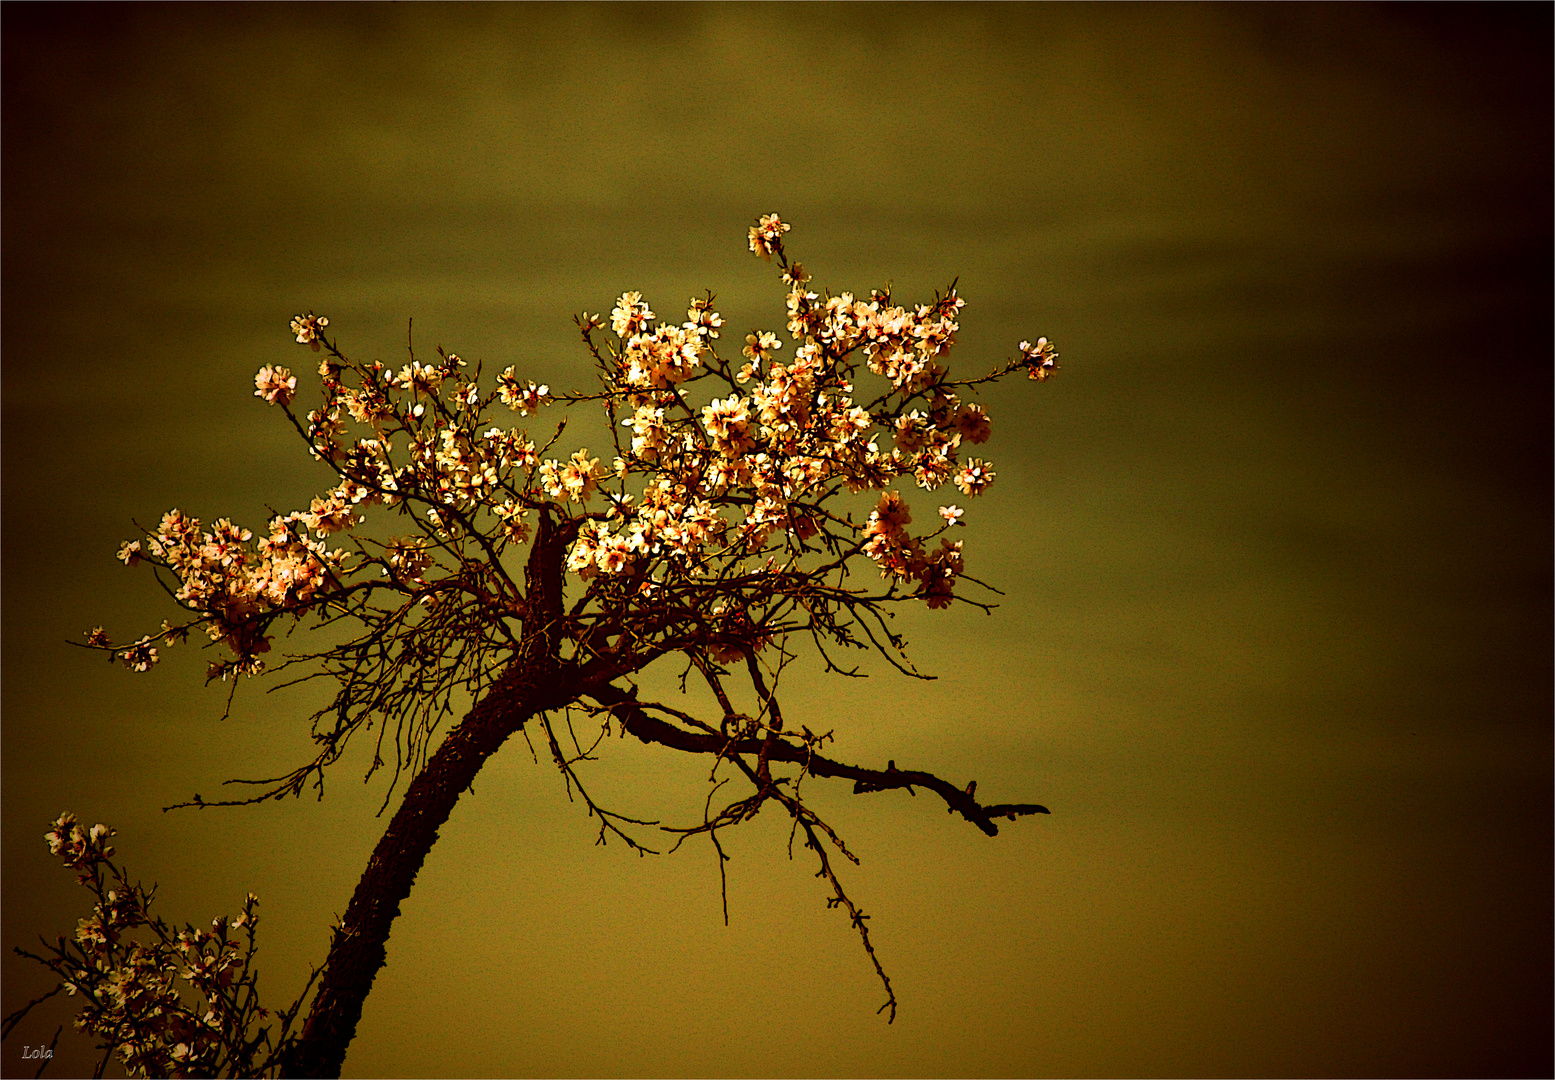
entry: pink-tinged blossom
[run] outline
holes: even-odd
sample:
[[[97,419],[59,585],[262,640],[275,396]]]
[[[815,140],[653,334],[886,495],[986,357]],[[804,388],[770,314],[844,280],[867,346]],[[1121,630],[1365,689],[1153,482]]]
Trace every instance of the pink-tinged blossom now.
[[[780,243],[782,235],[791,229],[790,225],[781,221],[776,213],[761,216],[758,220],[758,224],[749,230],[749,246],[751,251],[768,262]]]
[[[669,432],[664,422],[664,409],[650,405],[642,405],[636,408],[634,417],[623,421],[621,425],[633,428],[632,453],[648,462],[656,460],[660,452],[667,448]]]
[[[360,391],[346,391],[341,395],[341,399],[346,408],[348,414],[355,422],[363,424],[376,424],[393,414],[393,410],[387,399],[380,393],[364,389]]]
[[[631,544],[627,537],[623,535],[606,533],[601,535],[595,561],[599,569],[608,574],[619,574],[627,568],[631,560]]]
[[[349,501],[337,491],[324,498],[315,498],[311,501],[310,510],[299,515],[300,520],[317,535],[330,535],[351,528],[359,520],[351,513]]]
[[[346,431],[339,408],[330,408],[326,410],[310,410],[307,416],[307,437],[315,457],[335,463],[343,462],[346,451],[340,440]]]
[[[918,540],[904,533],[890,533],[880,532],[872,535],[863,547],[864,554],[878,564],[884,578],[906,580],[916,577],[922,563],[921,546]]]
[[[587,579],[597,573],[596,560],[599,553],[598,537],[594,529],[584,528],[580,533],[569,552],[567,565],[568,569]]]
[[[296,336],[297,344],[310,344],[314,351],[319,351],[320,347],[319,337],[321,330],[329,324],[329,318],[314,315],[310,312],[307,316],[300,315],[295,316],[291,322],[291,330]]]
[[[720,335],[719,329],[723,324],[722,316],[711,308],[712,300],[708,298],[692,298],[688,311],[688,319],[683,328],[706,339],[717,339]]]
[[[820,330],[819,323],[825,316],[815,308],[815,301],[819,299],[818,294],[796,287],[787,295],[786,302],[788,313],[787,329],[797,338],[804,336],[811,330]]]
[[[782,343],[774,333],[763,331],[750,333],[746,338],[746,345],[741,352],[754,363],[758,364],[769,359],[774,351],[781,348]]]
[[[463,410],[471,409],[478,404],[480,397],[479,387],[474,383],[460,381],[451,396],[456,409]]]
[[[575,453],[565,466],[553,459],[545,462],[540,469],[542,484],[551,498],[564,499],[573,502],[586,502],[597,489],[597,481],[599,477],[598,458],[588,458],[588,450],[584,448]]]
[[[88,648],[111,648],[111,640],[103,627],[96,627],[86,632]]]
[[[434,563],[427,549],[429,542],[425,537],[413,537],[404,539],[392,539],[387,542],[385,549],[385,555],[391,568],[408,579],[416,579]]]
[[[229,567],[242,564],[247,548],[247,544],[253,537],[251,530],[236,526],[229,519],[218,519],[209,535],[205,535],[200,556],[208,563]]]
[[[910,413],[899,416],[893,422],[895,444],[900,450],[910,453],[923,447],[928,421],[916,409]]]
[[[395,381],[397,385],[412,390],[416,395],[433,396],[437,394],[445,375],[444,371],[436,366],[424,365],[417,361],[413,361],[402,368]]]
[[[77,825],[77,817],[72,813],[68,811],[62,813],[58,819],[51,823],[52,829],[44,835],[52,855],[60,855],[66,848],[67,843],[72,834],[73,827]]]
[[[898,491],[886,491],[881,495],[876,508],[871,514],[866,529],[866,534],[871,536],[879,534],[894,536],[902,533],[906,525],[912,522],[908,506]]]
[[[163,515],[156,534],[148,539],[148,547],[153,555],[164,557],[177,564],[177,557],[184,554],[184,549],[198,540],[200,520],[187,517],[175,508]]]
[[[974,458],[961,467],[955,477],[955,485],[967,496],[975,496],[981,494],[993,481],[996,475],[993,469],[983,460]]]
[[[106,843],[115,831],[102,823],[94,824],[89,830],[82,827],[74,814],[67,811],[61,814],[45,837],[51,854],[62,858],[67,868],[82,868],[111,857],[114,853],[114,848]]]
[[[150,637],[141,639],[119,653],[119,657],[126,667],[137,672],[146,672],[159,661],[158,649],[149,645]]]
[[[952,420],[953,425],[962,436],[964,441],[975,444],[981,444],[987,441],[991,434],[991,421],[982,406],[975,404],[967,404],[961,406],[956,412]]]
[[[136,566],[144,557],[141,553],[141,545],[139,541],[127,541],[122,544],[116,557],[130,567]]]
[[[521,385],[515,374],[514,367],[508,367],[497,377],[497,386],[499,397],[503,404],[525,416],[536,413],[541,405],[547,403],[550,388],[546,385],[538,385],[531,381],[526,385]]]
[[[688,333],[683,327],[665,324],[658,327],[651,333],[638,333],[629,338],[622,356],[621,379],[627,387],[639,389],[665,389],[682,383],[693,375],[704,347],[698,335]]]
[[[297,382],[296,377],[285,367],[274,367],[266,365],[259,370],[255,378],[255,396],[259,396],[268,403],[286,405],[294,398]]]
[[[528,539],[529,526],[525,518],[528,512],[526,508],[509,499],[503,503],[493,507],[492,511],[502,523],[503,534],[508,541],[515,543],[521,543]]]
[[[946,574],[934,573],[924,581],[921,593],[931,610],[947,609],[954,598],[953,593],[954,579]]]
[[[622,294],[611,314],[611,326],[616,335],[623,339],[645,330],[647,323],[655,318],[654,314],[642,300],[640,292],[630,291]]]
[[[960,439],[959,433],[947,434],[935,427],[929,427],[927,431],[925,444],[921,452],[914,459],[914,475],[920,487],[932,490],[950,481],[956,472],[957,467],[955,457]]]
[[[940,542],[941,547],[930,556],[930,563],[939,567],[952,576],[960,576],[963,571],[963,561],[962,557],[963,541],[952,541],[947,538],[942,538]]]
[[[952,526],[965,524],[961,520],[964,514],[964,510],[954,505],[949,506],[943,506],[939,508],[939,514],[946,523]]]
[[[109,952],[110,937],[101,919],[95,916],[79,919],[75,939],[85,952],[103,954]]]
[[[1057,355],[1052,344],[1043,336],[1034,344],[1023,340],[1019,346],[1022,356],[1022,362],[1027,366],[1029,378],[1036,380],[1044,380],[1052,375],[1057,369]]]
[[[716,448],[727,457],[738,457],[755,447],[755,440],[750,431],[750,415],[748,404],[736,394],[726,399],[713,399],[712,403],[703,409],[704,427],[713,440]]]
[[[926,558],[917,574],[922,586],[920,593],[925,599],[930,609],[947,609],[954,598],[953,591],[955,581],[963,571],[962,554],[962,542],[942,539],[940,548]]]

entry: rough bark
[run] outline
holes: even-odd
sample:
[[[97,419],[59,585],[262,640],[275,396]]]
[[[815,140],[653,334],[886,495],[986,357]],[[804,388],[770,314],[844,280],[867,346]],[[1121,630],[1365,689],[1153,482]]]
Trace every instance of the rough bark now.
[[[509,710],[473,714],[448,736],[409,787],[400,807],[371,856],[340,926],[336,928],[323,978],[303,1031],[301,1048],[286,1075],[337,1077],[373,982],[386,957],[386,944],[391,926],[443,824],[488,757],[537,710],[530,701],[516,695]]]
[[[298,1047],[282,1072],[288,1077],[338,1077],[376,975],[386,960],[386,944],[393,923],[444,823],[487,759],[535,714],[564,706],[578,694],[556,660],[562,597],[562,554],[576,530],[543,517],[526,572],[528,611],[524,649],[465,719],[446,738],[408,787],[398,811],[374,850],[333,939],[319,987],[306,1020]]]

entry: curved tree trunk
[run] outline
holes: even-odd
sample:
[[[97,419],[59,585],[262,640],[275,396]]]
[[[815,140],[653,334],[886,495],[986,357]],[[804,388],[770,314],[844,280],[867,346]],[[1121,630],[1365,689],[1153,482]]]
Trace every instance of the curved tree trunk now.
[[[334,937],[320,984],[304,1025],[300,1042],[283,1069],[283,1076],[337,1077],[377,973],[384,963],[390,929],[444,823],[487,759],[535,714],[563,706],[577,697],[577,690],[565,679],[556,660],[557,624],[561,612],[561,555],[576,531],[543,517],[527,569],[528,608],[525,649],[457,728],[450,733],[409,786],[400,807],[375,848]]]
[[[398,811],[375,848],[332,943],[323,977],[303,1030],[301,1044],[285,1072],[288,1076],[337,1077],[376,974],[386,960],[386,944],[391,926],[443,824],[488,757],[543,706],[521,692],[503,703],[508,708],[474,711],[442,744],[411,784]]]

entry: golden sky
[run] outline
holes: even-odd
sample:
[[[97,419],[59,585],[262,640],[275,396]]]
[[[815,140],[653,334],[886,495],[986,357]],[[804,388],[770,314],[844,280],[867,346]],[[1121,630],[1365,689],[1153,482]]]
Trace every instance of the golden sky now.
[[[113,560],[119,543],[169,508],[256,524],[329,486],[280,416],[252,396],[253,371],[267,362],[309,367],[285,330],[296,312],[322,312],[350,354],[398,361],[411,317],[417,338],[563,388],[592,378],[570,320],[632,288],[671,308],[711,287],[732,330],[782,329],[782,285],[744,246],[756,215],[778,210],[817,286],[925,300],[955,277],[968,304],[952,365],[982,369],[1043,333],[1063,352],[1060,377],[987,392],[997,484],[968,509],[967,570],[1006,591],[999,608],[903,615],[925,684],[874,665],[863,682],[792,674],[784,714],[835,735],[837,758],[979,780],[978,796],[1052,807],[987,838],[928,799],[811,784],[811,797],[864,861],[846,872],[902,1005],[887,1027],[870,964],[775,815],[731,834],[727,930],[709,844],[646,860],[607,845],[549,765],[510,742],[460,803],[405,905],[345,1068],[357,1076],[1547,1075],[1551,1068],[1551,9],[1303,6],[6,6],[3,13],[3,945],[73,930],[86,896],[45,852],[45,824],[65,808],[118,827],[118,851],[171,919],[201,922],[261,896],[261,990],[278,1006],[298,991],[381,831],[384,785],[354,756],[337,765],[325,800],[163,815],[161,807],[303,761],[312,692],[243,684],[230,720],[192,648],[139,677],[65,644],[96,624],[130,640],[173,612],[148,576]],[[700,820],[707,764],[624,740],[588,773],[606,806],[679,824]],[[47,1042],[65,1011],[33,1017],[0,1048],[0,1075],[32,1075],[20,1047]],[[6,1012],[48,986],[44,971],[6,956]],[[50,1076],[89,1070],[89,1047],[66,1031]]]

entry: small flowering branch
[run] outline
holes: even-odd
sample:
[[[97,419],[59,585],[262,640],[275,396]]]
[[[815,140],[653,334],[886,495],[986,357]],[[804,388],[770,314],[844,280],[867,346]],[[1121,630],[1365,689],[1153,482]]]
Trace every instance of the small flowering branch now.
[[[62,978],[57,988],[4,1019],[5,1036],[35,1006],[60,991],[82,999],[75,1026],[97,1037],[104,1055],[95,1074],[100,1076],[107,1062],[116,1056],[132,1076],[272,1076],[294,1041],[291,1032],[303,999],[278,1016],[279,1028],[259,1025],[272,1015],[258,1004],[257,974],[251,967],[256,950],[257,898],[249,893],[240,916],[215,918],[208,930],[187,925],[179,931],[149,912],[154,896],[112,862],[111,829],[99,823],[86,830],[68,811],[53,822],[45,840],[96,899],[91,915],[80,920],[73,939],[43,940],[44,956],[18,948],[15,953],[43,964]]]
[[[124,647],[96,627],[84,644],[142,673],[170,646],[201,630],[225,654],[207,667],[210,680],[260,675],[281,630],[329,629],[332,644],[280,657],[281,685],[324,679],[334,698],[310,718],[314,755],[293,771],[256,781],[252,797],[180,805],[234,805],[323,791],[324,774],[362,734],[372,747],[366,777],[394,762],[383,810],[405,777],[407,789],[344,917],[289,1070],[306,1076],[338,1072],[394,917],[441,825],[489,755],[537,717],[567,790],[600,819],[600,843],[613,834],[644,855],[628,827],[656,825],[600,808],[579,779],[615,719],[644,741],[715,757],[710,783],[726,759],[751,788],[675,834],[709,836],[724,864],[718,833],[778,803],[817,855],[831,905],[845,908],[885,986],[892,1017],[897,1003],[859,911],[835,874],[828,851],[854,856],[799,795],[806,776],[852,778],[855,792],[927,788],[990,836],[997,820],[1047,812],[1036,804],[985,804],[931,773],[860,769],[824,757],[825,737],[785,722],[778,693],[791,642],[810,638],[829,673],[861,674],[838,660],[846,650],[872,650],[902,673],[921,678],[891,620],[901,605],[993,607],[967,586],[996,591],[967,573],[962,541],[950,537],[997,476],[989,460],[967,454],[992,436],[989,413],[961,395],[1018,372],[1046,382],[1058,364],[1048,339],[1020,343],[1018,356],[980,378],[955,380],[946,365],[964,305],[954,283],[929,303],[899,305],[888,288],[863,294],[811,291],[811,274],[786,252],[790,224],[768,213],[749,230],[749,250],[777,266],[785,292],[786,333],[753,327],[734,356],[719,352],[726,324],[711,292],[691,298],[684,317],[661,318],[639,291],[622,292],[607,315],[582,312],[575,320],[594,371],[594,386],[557,393],[507,367],[492,376],[442,348],[423,358],[408,333],[402,367],[350,358],[313,311],[291,320],[294,339],[318,355],[318,398],[306,408],[297,374],[269,364],[255,374],[254,395],[283,414],[329,479],[305,509],[274,513],[257,532],[221,518],[208,526],[176,509],[118,553],[129,567],[147,563],[183,615]],[[702,676],[724,713],[715,724],[635,699],[634,675],[671,655]],[[562,445],[566,416],[532,435],[510,422],[581,407],[603,410],[611,430],[604,452]],[[601,734],[586,750],[570,726],[574,707],[603,715]],[[908,492],[959,492],[915,527]],[[566,717],[575,753],[564,753],[555,717]]]

